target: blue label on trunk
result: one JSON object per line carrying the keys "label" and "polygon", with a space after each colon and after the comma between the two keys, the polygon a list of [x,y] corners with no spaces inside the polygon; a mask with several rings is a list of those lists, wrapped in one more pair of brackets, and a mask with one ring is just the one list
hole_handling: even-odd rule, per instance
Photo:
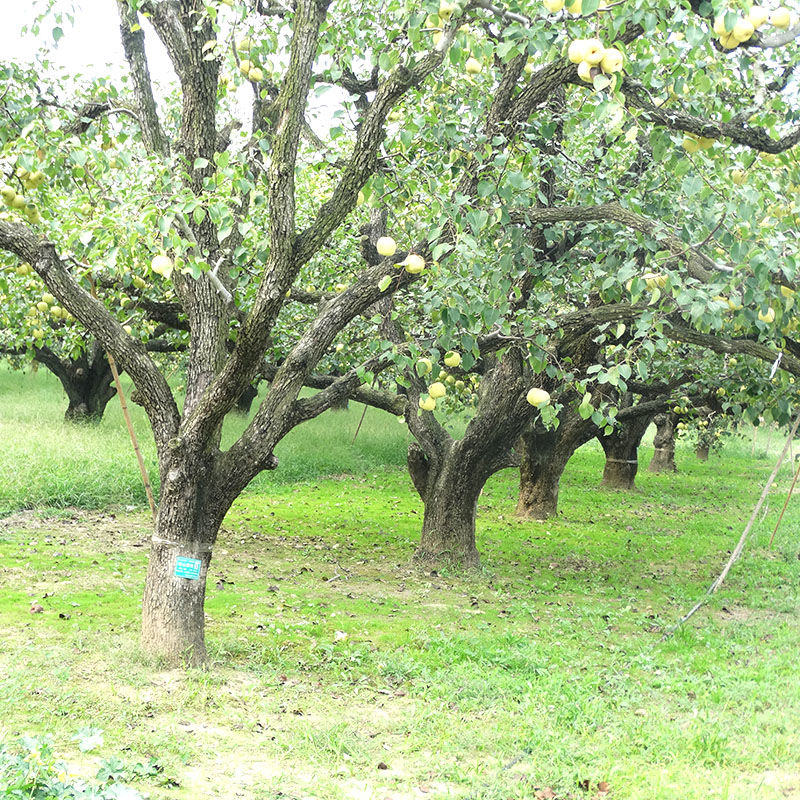
{"label": "blue label on trunk", "polygon": [[202,562],[198,559],[183,557],[177,557],[174,574],[174,576],[194,580],[199,579],[201,571]]}

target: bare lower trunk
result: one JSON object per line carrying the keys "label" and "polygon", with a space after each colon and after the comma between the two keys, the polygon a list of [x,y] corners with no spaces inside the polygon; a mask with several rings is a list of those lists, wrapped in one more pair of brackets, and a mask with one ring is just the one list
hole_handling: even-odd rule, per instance
{"label": "bare lower trunk", "polygon": [[607,436],[601,435],[598,438],[605,453],[606,459],[602,481],[602,485],[611,488],[630,490],[635,489],[635,479],[638,469],[638,447],[653,415],[644,415],[626,421]]}
{"label": "bare lower trunk", "polygon": [[209,500],[206,489],[211,472],[207,465],[194,463],[193,467],[172,468],[164,482],[151,548],[142,606],[142,643],[144,650],[170,666],[194,666],[202,664],[206,659],[204,603],[206,579],[216,536],[229,504]]}
{"label": "bare lower trunk", "polygon": [[520,438],[520,484],[516,514],[524,518],[542,520],[549,518],[557,513],[560,479],[568,459],[574,451],[574,447],[569,448],[569,453],[565,452],[558,429],[549,431],[537,430],[525,432]]}
{"label": "bare lower trunk", "polygon": [[115,389],[107,385],[100,387],[92,385],[76,385],[69,395],[69,404],[65,414],[65,421],[70,422],[77,422],[96,423],[102,419],[106,406],[116,393]]}
{"label": "bare lower trunk", "polygon": [[635,488],[635,479],[638,469],[638,459],[626,459],[610,457],[607,456],[606,459],[602,481],[602,485],[612,488],[631,490]]}
{"label": "bare lower trunk", "polygon": [[[198,666],[206,660],[204,608],[206,577],[211,557],[211,548],[198,542],[185,541],[177,543],[161,540],[161,536],[175,536],[176,532],[158,527],[152,542],[142,606],[142,643],[145,651],[157,657],[170,666]],[[189,573],[196,560],[200,562],[198,577],[180,577],[175,573],[182,568],[184,574]]]}
{"label": "bare lower trunk", "polygon": [[446,466],[425,503],[423,526],[420,543],[414,557],[415,562],[422,565],[447,564],[470,568],[479,566],[479,555],[476,545],[475,533],[477,509],[477,503],[483,484],[475,480],[473,476],[465,475],[458,470]]}
{"label": "bare lower trunk", "polygon": [[670,414],[658,414],[653,420],[656,426],[656,434],[654,438],[654,454],[649,466],[649,471],[657,473],[664,472],[676,472],[674,421]]}
{"label": "bare lower trunk", "polygon": [[537,520],[545,520],[557,514],[560,479],[564,468],[559,464],[548,463],[537,465],[536,470],[520,469],[520,486],[516,514],[520,517]]}
{"label": "bare lower trunk", "polygon": [[701,443],[696,446],[695,452],[697,459],[701,461],[707,461],[709,457],[709,445]]}

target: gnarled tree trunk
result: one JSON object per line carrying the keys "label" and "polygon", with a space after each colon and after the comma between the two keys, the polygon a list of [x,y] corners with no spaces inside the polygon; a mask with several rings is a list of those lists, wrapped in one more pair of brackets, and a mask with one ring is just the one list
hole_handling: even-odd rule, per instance
{"label": "gnarled tree trunk", "polygon": [[412,480],[424,503],[425,509],[420,543],[414,557],[415,563],[429,565],[444,563],[465,567],[476,567],[479,562],[475,533],[478,498],[488,478],[501,469],[516,465],[511,449],[534,412],[525,399],[524,364],[520,350],[509,348],[501,361],[484,375],[477,411],[460,440],[454,440],[436,421],[431,412],[417,413],[418,388],[412,389],[406,417],[417,441],[410,446],[408,464]]}
{"label": "gnarled tree trunk", "polygon": [[649,471],[657,473],[664,472],[677,472],[675,461],[675,419],[670,413],[656,414],[653,420],[657,430],[654,439],[654,454],[649,466]]}
{"label": "gnarled tree trunk", "polygon": [[116,390],[113,384],[113,377],[106,353],[96,341],[90,341],[81,355],[77,359],[60,358],[48,348],[39,348],[35,350],[36,360],[43,365],[58,378],[68,398],[68,407],[65,413],[65,420],[69,422],[97,422],[101,420],[108,402],[115,396]]}
{"label": "gnarled tree trunk", "polygon": [[571,404],[565,403],[559,414],[559,426],[552,430],[546,430],[540,426],[534,426],[525,431],[520,438],[520,486],[516,514],[524,518],[544,520],[557,514],[560,479],[569,460],[578,448],[592,438],[595,432],[595,426],[591,419],[583,420]]}
{"label": "gnarled tree trunk", "polygon": [[[444,562],[468,568],[478,566],[479,556],[476,544],[476,525],[477,505],[486,477],[472,469],[468,459],[460,458],[458,453],[451,452],[444,457],[442,468],[426,491],[422,532],[419,546],[414,556],[415,562],[419,564],[438,564]],[[414,462],[419,456],[412,453],[419,450],[418,445],[412,444],[409,453],[409,469],[414,470]],[[457,441],[450,449],[457,448]]]}

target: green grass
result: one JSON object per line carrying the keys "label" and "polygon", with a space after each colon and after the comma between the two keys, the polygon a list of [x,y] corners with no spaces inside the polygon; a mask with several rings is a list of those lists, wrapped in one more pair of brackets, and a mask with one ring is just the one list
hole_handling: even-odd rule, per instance
{"label": "green grass", "polygon": [[[549,786],[558,798],[591,798],[604,780],[614,800],[800,798],[800,681],[796,665],[800,636],[800,572],[797,501],[792,500],[772,551],[766,546],[791,479],[784,468],[742,558],[712,602],[667,642],[660,634],[700,597],[727,559],[772,467],[781,437],[773,434],[770,457],[751,457],[749,439],[728,444],[721,457],[702,464],[681,444],[676,475],[652,475],[642,468],[633,494],[599,489],[603,457],[595,445],[579,450],[564,474],[559,518],[542,524],[514,519],[515,475],[508,471],[491,480],[479,503],[478,538],[484,566],[478,573],[419,572],[408,565],[421,525],[421,507],[402,468],[404,429],[380,415],[350,448],[360,408],[297,431],[280,469],[243,495],[229,514],[215,550],[207,601],[210,671],[165,671],[138,652],[137,634],[149,532],[145,513],[39,508],[0,520],[0,734],[10,741],[18,734],[50,732],[60,755],[88,775],[113,754],[130,766],[156,756],[164,771],[136,783],[155,798],[357,799],[466,798],[473,800],[531,800]],[[39,444],[23,450],[24,469],[39,475],[50,443],[65,440],[57,395],[25,375],[17,402],[0,404],[0,436],[26,428]],[[111,415],[101,429],[74,432],[74,450],[96,474],[132,457]],[[72,737],[87,724],[104,729],[104,743],[96,753],[80,754]],[[4,499],[7,508],[35,506],[21,487]],[[295,480],[277,475],[297,461]],[[125,504],[110,486],[107,503]],[[28,613],[32,600],[45,607],[42,614]],[[97,486],[88,493],[102,506]]]}
{"label": "green grass", "polygon": [[[99,509],[114,506],[146,506],[147,501],[137,463],[118,402],[112,399],[100,425],[78,426],[62,422],[67,400],[56,378],[42,368],[36,373],[14,372],[0,366],[0,440],[5,444],[0,455],[0,513],[20,508],[49,507]],[[273,485],[339,474],[359,474],[390,465],[403,466],[407,442],[406,428],[382,412],[368,410],[354,446],[352,441],[364,407],[352,403],[348,411],[336,412],[310,422],[292,431],[276,448],[280,468],[259,475],[248,490],[259,492]],[[157,491],[159,481],[154,443],[143,409],[128,402],[151,482]],[[245,426],[246,418],[232,413],[225,423],[223,444],[232,442]],[[126,396],[130,398],[130,383],[123,379]]]}

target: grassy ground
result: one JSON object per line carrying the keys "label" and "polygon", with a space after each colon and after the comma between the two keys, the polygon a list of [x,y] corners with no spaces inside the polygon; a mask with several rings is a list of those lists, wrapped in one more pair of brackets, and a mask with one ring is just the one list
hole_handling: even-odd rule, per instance
{"label": "grassy ground", "polygon": [[[686,448],[678,451],[679,474],[657,477],[642,470],[633,494],[598,489],[603,457],[594,446],[582,449],[567,467],[559,519],[537,524],[514,519],[515,480],[510,472],[492,479],[480,501],[478,533],[484,568],[477,574],[419,572],[408,567],[423,512],[401,468],[404,430],[390,418],[374,417],[354,449],[349,444],[361,408],[298,432],[282,456],[296,478],[277,471],[242,497],[229,515],[215,551],[207,597],[208,638],[214,663],[209,671],[165,671],[138,652],[137,627],[149,532],[146,514],[118,507],[142,502],[132,478],[119,479],[133,462],[113,413],[98,431],[64,432],[57,395],[37,378],[1,375],[0,436],[24,435],[0,457],[2,507],[29,508],[0,520],[0,735],[11,742],[19,734],[48,732],[69,762],[88,774],[112,756],[130,768],[155,756],[164,771],[136,782],[153,798],[350,799],[467,798],[485,800],[544,798],[800,798],[800,684],[795,659],[800,645],[798,531],[800,511],[792,501],[773,550],[766,546],[791,479],[784,469],[743,557],[711,604],[667,642],[660,633],[696,601],[727,558],[772,467],[762,435],[754,458],[749,440],[728,446],[722,457],[701,465]],[[93,754],[81,754],[73,738],[87,724],[104,729],[104,744]],[[30,498],[23,478],[9,491],[6,477],[22,473],[32,479]],[[70,485],[84,480],[80,496]]]}

